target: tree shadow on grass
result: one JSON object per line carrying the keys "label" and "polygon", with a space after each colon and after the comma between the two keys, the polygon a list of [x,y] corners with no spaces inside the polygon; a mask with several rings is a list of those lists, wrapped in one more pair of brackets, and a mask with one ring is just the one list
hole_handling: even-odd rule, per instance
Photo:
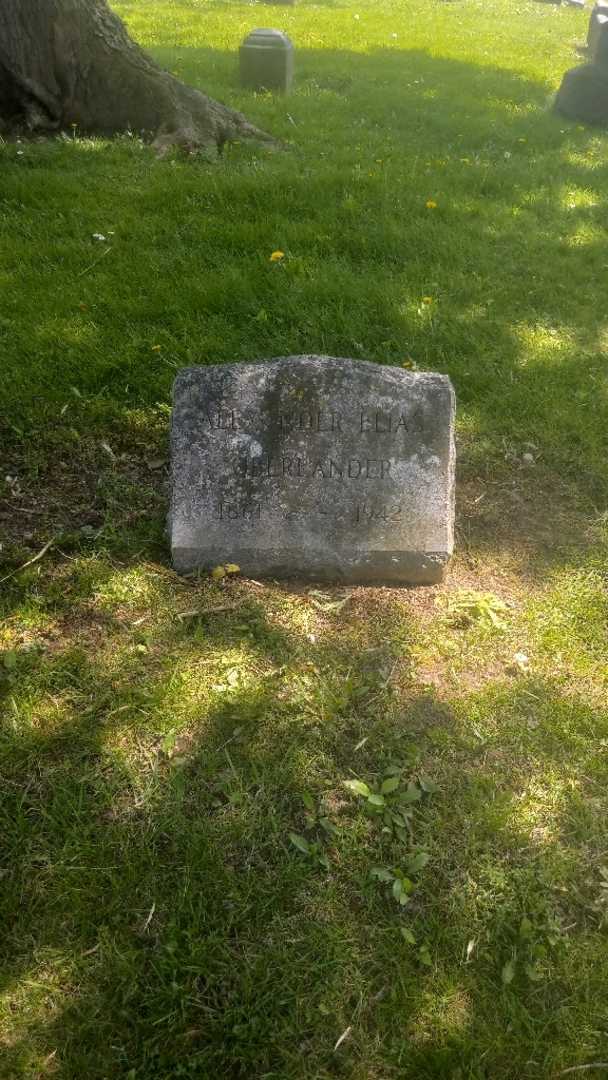
{"label": "tree shadow on grass", "polygon": [[[6,997],[4,1068],[13,1077],[51,1074],[61,1078],[205,1076],[307,1078],[395,1076],[543,1077],[577,1057],[598,1054],[603,971],[597,866],[603,846],[597,748],[608,733],[606,716],[548,679],[495,680],[473,694],[440,697],[411,684],[392,690],[393,660],[410,665],[411,616],[380,594],[365,611],[328,619],[313,643],[297,607],[286,622],[277,590],[260,603],[250,600],[221,615],[181,620],[172,612],[156,619],[144,643],[124,616],[102,638],[86,624],[90,608],[73,602],[73,639],[49,654],[20,656],[10,690],[12,709],[2,738],[4,989]],[[431,776],[439,786],[414,817],[414,843],[432,856],[410,905],[402,914],[382,885],[369,878],[372,865],[398,866],[403,848],[371,822],[341,784],[346,777],[380,778],[390,761],[403,763],[408,777]],[[335,837],[313,829],[330,858],[329,871],[290,847],[289,832],[307,832],[302,795],[308,791],[339,830]],[[191,592],[203,608],[214,598],[208,586]],[[504,965],[514,960],[514,985],[500,980]],[[117,602],[111,575],[105,581],[109,601]],[[419,946],[429,949],[430,968],[419,960]],[[476,953],[464,964],[471,939]],[[339,1052],[332,1047],[350,1029]]]}

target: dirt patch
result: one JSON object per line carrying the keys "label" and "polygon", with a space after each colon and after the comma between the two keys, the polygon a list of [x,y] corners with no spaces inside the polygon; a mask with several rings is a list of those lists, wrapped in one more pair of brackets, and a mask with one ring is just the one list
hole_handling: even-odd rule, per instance
{"label": "dirt patch", "polygon": [[14,449],[5,458],[0,484],[0,565],[37,551],[53,536],[58,543],[74,540],[79,533],[84,537],[96,538],[108,524],[115,532],[147,519],[158,521],[162,514],[166,499],[167,471],[165,462],[152,458],[145,452],[115,453],[96,440],[82,441],[72,456],[52,460],[35,477],[27,475],[22,455]]}

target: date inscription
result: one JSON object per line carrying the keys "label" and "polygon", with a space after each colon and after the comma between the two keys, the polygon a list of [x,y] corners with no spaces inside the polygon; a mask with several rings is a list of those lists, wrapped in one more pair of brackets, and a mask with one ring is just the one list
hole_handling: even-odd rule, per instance
{"label": "date inscription", "polygon": [[[369,502],[358,502],[353,505],[349,519],[356,525],[367,525],[374,523],[394,524],[402,521],[403,509],[399,504],[393,503],[384,504]],[[263,510],[268,509],[262,502],[253,502],[225,501],[221,500],[213,508],[213,516],[214,520],[248,523],[261,522]],[[317,513],[325,517],[328,516],[328,510],[321,506],[302,507],[295,511],[286,511],[278,510],[279,515],[286,518],[299,517],[312,517]],[[341,514],[329,512],[330,517],[342,517]]]}
{"label": "date inscription", "polygon": [[262,502],[228,502],[220,501],[214,508],[214,516],[216,520],[241,521],[257,521],[261,519],[262,513]]}
{"label": "date inscription", "polygon": [[357,503],[354,509],[354,520],[355,524],[368,524],[372,522],[396,523],[402,520],[403,511],[401,506],[397,504],[380,504],[364,502],[362,503]]}

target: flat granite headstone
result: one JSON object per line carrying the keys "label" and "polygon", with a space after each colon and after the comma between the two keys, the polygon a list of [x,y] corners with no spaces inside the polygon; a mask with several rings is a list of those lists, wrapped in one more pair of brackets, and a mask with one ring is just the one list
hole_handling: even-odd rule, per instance
{"label": "flat granite headstone", "polygon": [[432,373],[414,373],[365,361],[316,356],[296,356],[255,363],[183,368],[175,380],[171,442],[172,464],[172,498],[169,523],[173,563],[180,573],[231,562],[239,565],[244,576],[297,577],[343,583],[429,584],[441,580],[453,548],[455,395],[448,376]]}

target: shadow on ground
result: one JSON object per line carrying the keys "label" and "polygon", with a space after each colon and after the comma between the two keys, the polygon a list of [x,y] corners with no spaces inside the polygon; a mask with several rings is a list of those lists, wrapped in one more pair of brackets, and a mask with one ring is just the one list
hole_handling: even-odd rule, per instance
{"label": "shadow on ground", "polygon": [[[541,1077],[570,1057],[573,1024],[578,1024],[577,1046],[598,1049],[604,963],[596,929],[601,916],[595,867],[602,845],[601,799],[590,773],[607,717],[560,688],[559,679],[498,680],[451,703],[431,692],[390,686],[396,662],[408,669],[413,625],[406,611],[376,595],[362,623],[359,610],[339,622],[329,619],[321,641],[281,624],[267,604],[241,594],[237,612],[200,619],[157,618],[145,644],[123,615],[103,622],[86,601],[68,609],[73,639],[43,654],[23,651],[4,686],[5,726],[2,738],[3,893],[3,989],[8,1006],[3,1047],[5,1076],[50,1074],[62,1078],[205,1076],[307,1078],[395,1076]],[[368,875],[373,864],[393,865],[402,857],[399,844],[381,835],[344,791],[342,781],[353,774],[369,778],[392,761],[404,763],[410,776],[430,775],[439,787],[416,814],[413,843],[432,855],[410,906],[403,913]],[[325,841],[329,871],[290,847],[289,831],[304,832],[303,792],[324,806],[338,832]],[[585,967],[584,1022],[572,980],[573,956]],[[184,588],[184,605],[209,607],[209,586]],[[18,1038],[10,1032],[27,999],[27,1013]],[[430,967],[418,960],[418,945],[429,948]],[[339,1053],[332,1048],[347,1027],[350,1035]],[[96,589],[110,585],[112,573],[99,574]],[[513,960],[513,987],[500,973]],[[417,947],[404,941],[402,929],[413,931]],[[525,1048],[516,1033],[524,1024],[529,1037]]]}

